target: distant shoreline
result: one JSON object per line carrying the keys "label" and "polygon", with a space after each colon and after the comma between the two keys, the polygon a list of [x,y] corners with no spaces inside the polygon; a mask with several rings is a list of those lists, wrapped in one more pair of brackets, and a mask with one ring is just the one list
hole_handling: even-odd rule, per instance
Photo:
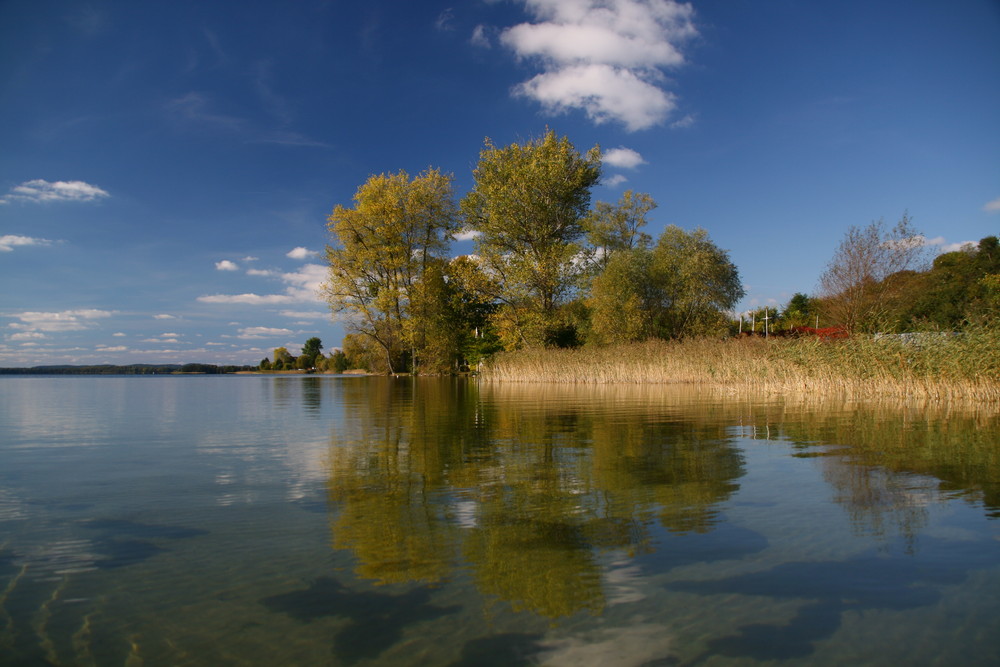
{"label": "distant shoreline", "polygon": [[27,375],[122,375],[267,375],[279,376],[300,375],[347,375],[366,376],[371,374],[366,371],[353,369],[338,373],[326,371],[285,370],[279,371],[262,371],[252,366],[236,366],[228,365],[222,366],[207,364],[188,364],[184,365],[174,364],[163,365],[151,364],[135,364],[131,365],[68,365],[0,368],[0,375],[22,376]]}
{"label": "distant shoreline", "polygon": [[109,364],[93,365],[59,365],[24,367],[0,368],[0,375],[155,375],[202,374],[206,375],[225,374],[233,374],[255,369],[251,366],[199,364],[140,364],[118,365]]}

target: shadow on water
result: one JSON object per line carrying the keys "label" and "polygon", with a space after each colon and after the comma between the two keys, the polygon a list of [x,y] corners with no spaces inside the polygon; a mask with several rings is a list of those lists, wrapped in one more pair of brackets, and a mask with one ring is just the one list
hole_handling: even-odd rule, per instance
{"label": "shadow on water", "polygon": [[536,634],[514,633],[507,633],[473,640],[466,643],[458,660],[450,664],[449,667],[516,667],[522,665],[533,665],[538,663],[531,657],[542,649],[539,643],[543,636]]}
{"label": "shadow on water", "polygon": [[402,638],[404,628],[412,624],[424,622],[461,611],[457,606],[441,607],[429,603],[430,595],[426,589],[416,589],[399,595],[351,591],[332,578],[321,577],[304,589],[265,598],[260,602],[273,612],[283,613],[303,623],[326,617],[340,617],[349,619],[350,623],[336,634],[333,641],[333,651],[339,659],[349,663],[368,658],[375,658]]}
{"label": "shadow on water", "polygon": [[798,599],[807,601],[790,621],[783,625],[758,623],[741,626],[738,634],[711,640],[708,644],[708,651],[693,662],[698,663],[712,655],[763,660],[802,659],[814,654],[816,642],[832,637],[841,626],[844,612],[875,610],[903,611],[937,604],[943,596],[937,586],[958,584],[965,581],[971,569],[994,566],[1000,559],[1000,544],[994,541],[951,542],[927,537],[922,546],[922,557],[888,557],[870,552],[842,561],[788,562],[765,571],[741,575],[713,581],[686,581],[669,584],[667,589],[706,595],[732,595],[757,596],[779,600]]}
{"label": "shadow on water", "polygon": [[100,569],[112,569],[136,564],[168,550],[156,544],[153,540],[172,540],[187,539],[208,534],[207,531],[183,527],[148,524],[119,519],[97,519],[82,523],[85,527],[99,532],[99,536],[93,540],[94,551],[101,557],[93,563]]}
{"label": "shadow on water", "polygon": [[636,563],[656,571],[666,571],[673,568],[699,563],[706,563],[727,560],[738,560],[764,551],[769,545],[768,539],[762,534],[738,525],[726,523],[707,533],[695,533],[669,538],[661,542],[656,550],[650,553],[636,558]]}

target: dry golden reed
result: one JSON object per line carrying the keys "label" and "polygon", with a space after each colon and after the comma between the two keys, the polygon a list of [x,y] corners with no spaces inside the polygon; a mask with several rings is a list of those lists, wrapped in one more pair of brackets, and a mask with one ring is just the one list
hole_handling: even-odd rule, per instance
{"label": "dry golden reed", "polygon": [[719,386],[732,390],[783,393],[803,392],[824,395],[1000,401],[1000,331],[980,330],[956,335],[926,334],[903,337],[855,337],[847,340],[825,341],[814,338],[786,339],[692,339],[681,341],[656,341],[622,346],[588,347],[571,350],[533,349],[500,354],[482,369],[483,378],[490,381],[601,384],[691,384]]}

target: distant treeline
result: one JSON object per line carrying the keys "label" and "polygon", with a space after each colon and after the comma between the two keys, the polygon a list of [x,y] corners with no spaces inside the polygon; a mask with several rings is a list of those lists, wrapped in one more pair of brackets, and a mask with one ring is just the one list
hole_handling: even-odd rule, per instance
{"label": "distant treeline", "polygon": [[222,366],[193,363],[182,365],[177,364],[161,365],[140,364],[126,365],[61,365],[39,366],[27,368],[0,368],[0,374],[10,375],[152,375],[183,373],[216,374],[234,373],[244,371],[256,370],[256,367],[230,365]]}

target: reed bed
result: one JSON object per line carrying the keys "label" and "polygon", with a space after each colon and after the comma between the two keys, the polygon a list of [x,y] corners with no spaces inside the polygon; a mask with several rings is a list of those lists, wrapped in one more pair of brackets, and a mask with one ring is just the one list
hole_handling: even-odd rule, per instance
{"label": "reed bed", "polygon": [[588,347],[571,350],[536,349],[502,353],[483,368],[482,377],[488,381],[596,384],[689,384],[722,386],[730,390],[778,393],[913,398],[949,400],[1000,401],[1000,330],[974,330],[957,335],[921,334],[905,337],[855,337],[846,340],[826,341],[815,338],[799,338],[657,341],[622,346]]}

